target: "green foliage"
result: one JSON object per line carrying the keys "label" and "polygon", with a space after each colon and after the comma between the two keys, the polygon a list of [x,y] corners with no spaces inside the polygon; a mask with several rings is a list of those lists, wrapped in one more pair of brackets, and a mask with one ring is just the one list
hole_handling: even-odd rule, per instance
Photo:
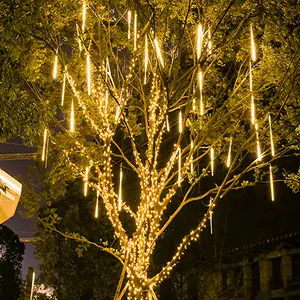
{"label": "green foliage", "polygon": [[22,268],[22,262],[25,248],[23,243],[19,242],[19,237],[11,230],[7,227],[3,225],[0,225],[0,299],[7,300],[18,300],[20,295],[21,290],[22,278],[21,272]]}
{"label": "green foliage", "polygon": [[[41,274],[39,280],[54,289],[54,293],[58,299],[66,300],[93,299],[112,299],[114,295],[115,289],[120,272],[120,266],[118,261],[109,254],[88,243],[88,240],[117,253],[117,250],[111,245],[118,246],[113,241],[113,231],[107,220],[101,205],[99,215],[99,219],[93,219],[93,214],[95,202],[95,196],[91,195],[87,198],[83,198],[81,190],[82,186],[81,182],[75,182],[68,186],[66,195],[55,200],[50,204],[45,204],[40,213],[41,220],[38,224],[38,231],[36,236],[40,239],[36,244],[36,255],[44,261],[40,266]],[[103,239],[98,239],[100,235]]]}

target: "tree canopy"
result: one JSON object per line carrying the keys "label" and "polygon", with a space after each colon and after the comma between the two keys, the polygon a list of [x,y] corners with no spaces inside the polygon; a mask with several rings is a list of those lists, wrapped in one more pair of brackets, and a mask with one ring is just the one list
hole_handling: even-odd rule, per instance
{"label": "tree canopy", "polygon": [[[50,201],[65,191],[68,182],[81,177],[84,183],[84,193],[93,190],[103,204],[118,241],[117,252],[107,249],[123,266],[115,299],[121,299],[126,292],[129,299],[155,299],[155,289],[167,277],[193,241],[198,240],[218,206],[231,191],[239,190],[267,180],[271,200],[275,200],[274,179],[283,180],[276,165],[282,156],[299,154],[299,12],[296,1],[213,1],[207,2],[197,1],[177,2],[164,0],[127,2],[91,1],[36,1],[33,6],[26,1],[3,2],[2,7],[12,26],[2,26],[6,57],[15,58],[19,64],[15,71],[24,81],[13,80],[13,90],[20,91],[19,97],[25,95],[24,101],[35,105],[34,116],[35,124],[26,134],[39,142],[41,158],[49,167],[44,183],[51,184],[50,193],[42,195],[44,201]],[[197,211],[198,215],[188,228],[177,229],[170,254],[158,269],[153,269],[152,258],[176,218],[201,201],[206,201],[207,209]],[[293,189],[297,190],[297,175],[287,173],[285,178]],[[18,97],[13,97],[12,102],[18,104]],[[297,172],[297,166],[288,171]],[[31,201],[41,201],[34,196]],[[12,91],[10,86],[4,92]]]}
{"label": "tree canopy", "polygon": [[4,300],[18,300],[20,295],[20,291],[22,283],[22,262],[25,248],[23,243],[19,242],[19,237],[11,230],[7,227],[3,225],[0,225],[0,298]]}

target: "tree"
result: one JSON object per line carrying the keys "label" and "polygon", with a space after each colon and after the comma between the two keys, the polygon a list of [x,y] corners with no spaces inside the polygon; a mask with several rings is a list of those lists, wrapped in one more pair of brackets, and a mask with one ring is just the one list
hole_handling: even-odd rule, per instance
{"label": "tree", "polygon": [[[28,83],[37,94],[41,111],[45,111],[43,134],[42,160],[47,161],[50,166],[48,182],[54,184],[49,199],[65,190],[64,182],[83,177],[85,195],[88,189],[94,189],[103,203],[119,243],[119,253],[100,245],[104,251],[109,252],[119,260],[123,267],[114,299],[121,299],[126,292],[128,299],[155,299],[155,289],[167,277],[192,242],[199,239],[216,206],[229,192],[251,186],[267,177],[271,187],[270,196],[274,200],[275,159],[299,152],[299,49],[298,10],[292,1],[274,2],[232,1],[205,2],[199,1],[173,2],[163,1],[112,2],[107,1],[71,2],[61,1],[41,3],[25,14],[23,19],[31,24],[29,46],[42,62],[36,69],[37,78]],[[210,200],[210,205],[205,213],[199,211],[188,231],[178,231],[172,243],[171,254],[159,270],[151,269],[153,256],[159,242],[168,235],[168,228],[177,217],[204,199]],[[53,63],[53,83],[50,87],[50,67]],[[21,12],[24,4],[19,3]],[[32,54],[29,59],[36,61]]]}
{"label": "tree", "polygon": [[99,249],[86,243],[79,242],[65,238],[49,227],[47,220],[54,218],[59,222],[55,225],[61,232],[67,232],[72,237],[84,236],[90,241],[100,242],[98,233],[101,232],[101,237],[107,242],[113,243],[113,231],[102,210],[98,211],[98,218],[94,220],[94,197],[89,197],[85,200],[79,190],[81,187],[81,182],[76,182],[69,185],[66,195],[55,200],[50,206],[46,204],[41,210],[40,216],[41,220],[38,224],[38,231],[36,235],[39,238],[35,246],[35,250],[37,255],[42,262],[40,266],[40,275],[39,280],[48,286],[53,287],[53,295],[62,300],[66,299],[70,300],[85,299],[112,299],[114,295],[114,287],[116,286],[120,267],[116,260],[107,253],[103,252],[99,253]]}
{"label": "tree", "polygon": [[24,249],[25,249],[24,244],[20,242],[18,236],[14,232],[4,225],[0,225],[0,298],[4,300],[15,300],[19,299],[20,294],[20,290],[22,283],[21,271],[22,267],[21,264],[23,259]]}

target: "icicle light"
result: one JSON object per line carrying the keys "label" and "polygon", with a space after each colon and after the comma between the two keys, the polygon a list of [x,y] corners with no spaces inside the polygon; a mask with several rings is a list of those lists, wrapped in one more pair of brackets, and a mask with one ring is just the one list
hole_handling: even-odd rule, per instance
{"label": "icicle light", "polygon": [[170,130],[170,128],[168,115],[166,115],[166,126],[168,133]]}
{"label": "icicle light", "polygon": [[272,167],[270,163],[269,168],[270,182],[270,186],[271,200],[273,201],[275,200],[274,185],[273,176]]}
{"label": "icicle light", "polygon": [[43,140],[42,156],[42,161],[44,162],[46,158],[46,152],[47,136],[47,130],[45,127],[44,131]]}
{"label": "icicle light", "polygon": [[75,123],[74,108],[74,103],[72,99],[71,107],[70,122],[70,132],[74,132],[75,130]]}
{"label": "icicle light", "polygon": [[130,40],[131,36],[131,12],[129,9],[127,17],[128,25],[128,40]]}
{"label": "icicle light", "polygon": [[179,145],[178,152],[178,186],[181,186],[181,148]]}
{"label": "icicle light", "polygon": [[53,78],[56,79],[57,77],[58,62],[58,55],[56,50],[56,54],[54,59],[53,70]]}
{"label": "icicle light", "polygon": [[122,186],[123,176],[122,163],[120,167],[119,183],[119,188],[118,203],[118,210],[121,211],[122,205]]}
{"label": "icicle light", "polygon": [[86,31],[85,30],[86,16],[86,3],[87,2],[83,1],[82,14],[82,32]]}
{"label": "icicle light", "polygon": [[[209,213],[210,217],[210,233],[213,234],[213,213],[211,209]],[[213,206],[212,205],[213,198],[211,196],[210,199],[209,207]]]}
{"label": "icicle light", "polygon": [[64,104],[65,94],[66,78],[67,66],[65,66],[65,72],[64,70],[63,80],[62,93],[61,102],[61,106],[65,105]]}
{"label": "icicle light", "polygon": [[273,140],[272,127],[271,115],[269,113],[269,121],[270,137],[271,153],[274,158],[275,155],[275,151],[274,144]]}
{"label": "icicle light", "polygon": [[250,24],[250,30],[251,46],[251,58],[254,63],[256,60],[256,52],[254,38],[252,26],[252,24]]}
{"label": "icicle light", "polygon": [[158,59],[162,67],[164,67],[164,63],[161,52],[158,41],[156,40],[158,39],[154,39],[154,43]]}
{"label": "icicle light", "polygon": [[88,186],[88,181],[89,171],[89,167],[86,167],[85,170],[84,185],[84,194],[85,198],[87,196]]}
{"label": "icicle light", "polygon": [[200,100],[200,115],[204,115],[204,108],[202,95],[203,91],[203,75],[202,71],[199,71],[198,76],[199,80],[199,84]]}
{"label": "icicle light", "polygon": [[138,50],[137,49],[137,14],[135,11],[134,16],[134,51]]}
{"label": "icicle light", "polygon": [[86,60],[87,76],[87,84],[88,94],[90,97],[91,93],[91,70],[90,55],[91,54],[87,53]]}
{"label": "icicle light", "polygon": [[[192,154],[191,154],[190,163],[191,163],[191,172],[193,175],[194,171],[193,156],[194,155]],[[192,153],[193,153],[194,149],[194,142],[195,141],[191,140],[191,150],[190,148],[191,153]]]}
{"label": "icicle light", "polygon": [[199,60],[201,55],[202,46],[203,38],[203,31],[202,26],[200,23],[197,28],[197,50],[196,48],[197,52],[197,60]]}
{"label": "icicle light", "polygon": [[231,154],[232,142],[232,138],[230,138],[229,148],[228,153],[226,166],[229,168],[231,164]]}
{"label": "icicle light", "polygon": [[179,114],[179,133],[182,133],[183,129],[182,118],[182,113],[180,109]]}
{"label": "icicle light", "polygon": [[211,147],[210,152],[211,166],[211,175],[214,176],[214,149],[215,148]]}
{"label": "icicle light", "polygon": [[258,130],[258,126],[256,122],[255,124],[255,132],[256,136],[257,150],[257,160],[260,161],[262,160],[262,156],[260,144]]}
{"label": "icicle light", "polygon": [[96,219],[99,217],[99,191],[97,190],[96,200],[95,211],[95,215],[94,215]]}
{"label": "icicle light", "polygon": [[32,281],[30,293],[30,300],[34,299],[33,298],[34,287],[35,281],[35,270],[33,270],[32,277]]}
{"label": "icicle light", "polygon": [[148,54],[149,56],[148,51],[148,39],[146,34],[145,37],[145,50],[144,65],[144,84],[148,83],[147,82],[147,71],[149,59]]}

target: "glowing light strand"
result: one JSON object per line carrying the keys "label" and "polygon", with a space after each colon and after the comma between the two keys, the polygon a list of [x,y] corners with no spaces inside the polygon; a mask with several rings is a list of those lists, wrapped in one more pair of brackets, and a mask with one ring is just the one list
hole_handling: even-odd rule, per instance
{"label": "glowing light strand", "polygon": [[255,132],[256,136],[257,150],[257,160],[260,161],[262,160],[262,156],[260,144],[258,130],[258,125],[259,124],[255,123]]}
{"label": "glowing light strand", "polygon": [[47,130],[45,127],[44,131],[43,140],[42,156],[42,160],[43,162],[45,161],[46,153],[47,136]]}
{"label": "glowing light strand", "polygon": [[138,50],[137,49],[137,14],[135,11],[134,16],[134,51]]}
{"label": "glowing light strand", "polygon": [[256,53],[255,44],[253,32],[252,24],[250,24],[250,31],[251,47],[251,58],[254,63],[256,60]]}
{"label": "glowing light strand", "polygon": [[230,140],[228,153],[226,165],[228,169],[229,168],[231,164],[231,156],[232,142],[232,138],[231,136]]}
{"label": "glowing light strand", "polygon": [[178,186],[181,186],[181,148],[179,145],[178,152],[178,182],[177,180]]}
{"label": "glowing light strand", "polygon": [[201,56],[202,47],[203,39],[203,31],[202,26],[200,23],[197,28],[197,49],[196,47],[197,55],[197,60],[199,60]]}
{"label": "glowing light strand", "polygon": [[83,1],[82,12],[82,32],[86,31],[85,30],[86,18],[86,1]]}
{"label": "glowing light strand", "polygon": [[274,183],[273,176],[272,166],[270,163],[269,168],[270,184],[270,188],[271,200],[274,201],[275,201]]}
{"label": "glowing light strand", "polygon": [[194,141],[192,139],[191,142],[191,147],[190,145],[191,149],[190,150],[192,154],[191,153],[190,162],[191,166],[190,164],[190,169],[192,174],[194,173],[194,169],[193,158],[194,145]]}
{"label": "glowing light strand", "polygon": [[179,133],[182,133],[183,129],[183,124],[182,121],[183,123],[182,118],[182,113],[180,109],[179,114]]}
{"label": "glowing light strand", "polygon": [[168,133],[170,130],[170,128],[168,115],[166,115],[166,126]]}
{"label": "glowing light strand", "polygon": [[[213,212],[211,208],[209,212],[210,226],[210,233],[213,234]],[[212,203],[213,199],[211,196],[210,199],[209,207],[212,207]]]}
{"label": "glowing light strand", "polygon": [[273,140],[272,125],[271,116],[270,114],[268,115],[269,123],[270,136],[270,140],[271,152],[273,158],[275,155],[275,149]]}
{"label": "glowing light strand", "polygon": [[128,40],[130,40],[131,36],[131,12],[129,9],[127,17],[128,25]]}
{"label": "glowing light strand", "polygon": [[34,287],[35,279],[35,270],[33,270],[32,276],[32,280],[30,292],[30,300],[34,299],[33,298]]}
{"label": "glowing light strand", "polygon": [[88,188],[88,181],[89,171],[89,167],[86,167],[85,170],[84,185],[84,194],[85,198],[87,196]]}
{"label": "glowing light strand", "polygon": [[63,82],[62,91],[61,102],[61,106],[65,105],[64,104],[65,95],[66,79],[67,66],[65,66],[65,69],[63,77]]}
{"label": "glowing light strand", "polygon": [[99,217],[99,192],[97,188],[96,196],[96,200],[95,211],[95,215],[94,215],[96,219]]}
{"label": "glowing light strand", "polygon": [[120,167],[119,183],[119,188],[118,203],[118,211],[121,211],[122,205],[122,188],[123,174],[122,163]]}
{"label": "glowing light strand", "polygon": [[162,67],[164,68],[164,63],[163,59],[159,45],[158,41],[156,40],[158,39],[154,39],[154,43],[158,59]]}
{"label": "glowing light strand", "polygon": [[147,82],[147,70],[149,61],[148,52],[148,39],[146,34],[145,37],[145,50],[144,65],[144,84],[148,83]]}
{"label": "glowing light strand", "polygon": [[202,95],[203,97],[203,74],[201,70],[200,70],[198,74],[199,81],[199,85],[200,101],[200,115],[204,115],[204,110],[203,99]]}
{"label": "glowing light strand", "polygon": [[210,152],[211,166],[211,175],[214,176],[214,149],[215,148],[211,147]]}

